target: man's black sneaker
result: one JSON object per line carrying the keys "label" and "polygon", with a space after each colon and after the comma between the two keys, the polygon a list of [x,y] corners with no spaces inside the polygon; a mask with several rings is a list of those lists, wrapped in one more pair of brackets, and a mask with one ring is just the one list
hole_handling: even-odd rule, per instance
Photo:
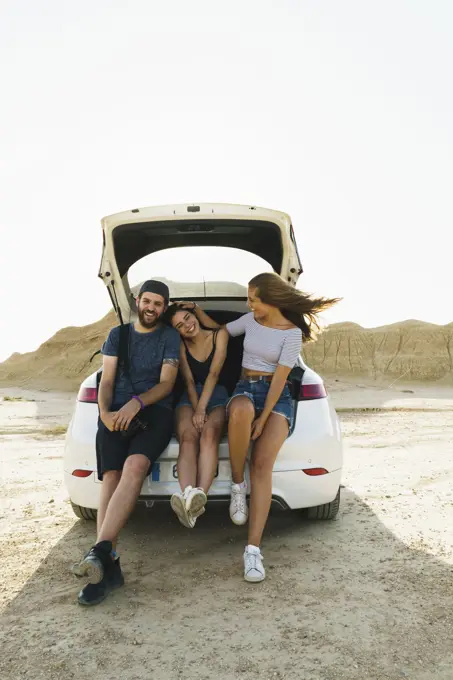
{"label": "man's black sneaker", "polygon": [[73,565],[72,569],[72,573],[78,577],[87,577],[88,582],[92,584],[99,584],[103,579],[104,575],[112,563],[112,543],[109,541],[102,541],[91,548],[89,552],[84,557],[81,562]]}
{"label": "man's black sneaker", "polygon": [[81,605],[90,606],[98,604],[104,600],[110,592],[124,585],[124,578],[121,570],[119,558],[117,558],[109,567],[106,571],[104,576],[100,582],[96,584],[92,583],[88,583],[79,593],[78,597],[78,601]]}

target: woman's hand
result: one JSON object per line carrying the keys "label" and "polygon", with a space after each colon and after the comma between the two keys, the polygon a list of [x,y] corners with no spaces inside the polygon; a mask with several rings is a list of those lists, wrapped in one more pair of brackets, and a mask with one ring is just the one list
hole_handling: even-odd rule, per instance
{"label": "woman's hand", "polygon": [[261,436],[268,418],[264,419],[263,416],[259,416],[253,423],[252,425],[251,436],[251,440],[254,441],[258,439]]}
{"label": "woman's hand", "polygon": [[202,431],[207,418],[206,412],[197,409],[194,414],[192,420],[194,426],[197,431],[201,434]]}

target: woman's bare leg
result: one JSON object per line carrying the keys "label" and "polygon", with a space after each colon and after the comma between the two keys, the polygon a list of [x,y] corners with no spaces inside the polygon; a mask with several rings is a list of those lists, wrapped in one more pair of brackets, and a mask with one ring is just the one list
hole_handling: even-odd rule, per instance
{"label": "woman's bare leg", "polygon": [[250,443],[252,423],[255,417],[255,410],[253,405],[248,397],[238,396],[231,401],[229,408],[228,437],[229,449],[233,484],[239,484],[244,481],[244,475],[245,463]]}
{"label": "woman's bare leg", "polygon": [[177,463],[178,479],[182,492],[189,485],[195,488],[197,481],[197,476],[198,458],[200,442],[200,435],[192,424],[193,410],[191,406],[182,406],[177,409],[176,422],[176,428],[178,440],[180,445],[179,450],[179,454]]}
{"label": "woman's bare leg", "polygon": [[272,495],[272,472],[276,457],[288,435],[289,427],[287,419],[279,414],[271,413],[260,437],[255,443],[252,455],[251,468],[251,488],[248,544],[259,547],[270,508]]}
{"label": "woman's bare leg", "polygon": [[225,419],[225,411],[224,407],[217,407],[210,413],[207,421],[204,426],[201,436],[200,443],[200,452],[198,461],[197,486],[201,488],[207,494],[215,475],[218,462],[218,452],[220,440],[224,429]]}

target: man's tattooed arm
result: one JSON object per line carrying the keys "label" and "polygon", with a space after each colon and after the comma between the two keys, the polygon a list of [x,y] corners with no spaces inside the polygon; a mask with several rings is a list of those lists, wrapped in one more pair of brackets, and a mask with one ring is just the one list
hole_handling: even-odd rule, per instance
{"label": "man's tattooed arm", "polygon": [[164,366],[166,364],[178,369],[179,365],[179,359],[175,358],[166,358],[163,360],[163,364]]}

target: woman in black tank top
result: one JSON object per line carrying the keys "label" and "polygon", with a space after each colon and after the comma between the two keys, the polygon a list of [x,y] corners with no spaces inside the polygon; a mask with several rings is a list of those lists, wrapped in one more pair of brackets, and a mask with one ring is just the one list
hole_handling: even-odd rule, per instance
{"label": "woman in black tank top", "polygon": [[170,306],[166,313],[166,321],[181,334],[180,367],[186,386],[186,390],[177,406],[176,415],[176,431],[180,446],[177,468],[181,491],[172,495],[171,506],[184,526],[193,528],[198,517],[204,513],[207,499],[207,494],[216,473],[218,458],[218,450],[225,423],[225,408],[228,398],[228,394],[225,384],[224,366],[228,342],[228,332],[224,329],[205,329],[201,327],[195,315],[176,304]]}

